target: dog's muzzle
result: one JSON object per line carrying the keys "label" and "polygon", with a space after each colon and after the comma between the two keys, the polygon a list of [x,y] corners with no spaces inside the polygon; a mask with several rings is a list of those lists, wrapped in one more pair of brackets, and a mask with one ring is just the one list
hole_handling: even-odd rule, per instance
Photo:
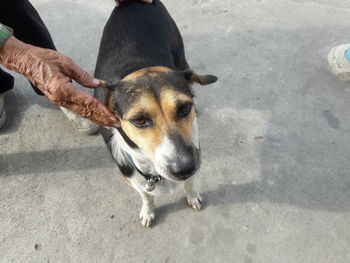
{"label": "dog's muzzle", "polygon": [[191,177],[198,169],[200,165],[200,150],[194,147],[186,147],[186,150],[181,152],[180,153],[176,159],[172,161],[168,167],[167,167],[169,172],[176,180],[183,181]]}

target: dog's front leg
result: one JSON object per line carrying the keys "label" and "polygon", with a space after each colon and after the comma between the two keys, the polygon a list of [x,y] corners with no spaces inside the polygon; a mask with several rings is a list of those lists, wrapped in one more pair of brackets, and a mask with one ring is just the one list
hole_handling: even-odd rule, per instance
{"label": "dog's front leg", "polygon": [[199,194],[195,191],[193,182],[194,180],[194,176],[192,176],[184,182],[184,189],[187,199],[187,201],[190,207],[197,211],[201,209],[201,206],[202,200]]}
{"label": "dog's front leg", "polygon": [[148,194],[145,192],[139,192],[141,196],[142,200],[142,206],[139,217],[143,226],[148,228],[151,224],[155,217],[155,211],[154,213],[155,207],[154,202],[154,198],[153,196]]}

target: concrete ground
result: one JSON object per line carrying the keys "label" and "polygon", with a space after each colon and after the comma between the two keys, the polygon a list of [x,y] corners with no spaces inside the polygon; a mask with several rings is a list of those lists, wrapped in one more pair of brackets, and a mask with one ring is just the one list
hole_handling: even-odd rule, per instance
{"label": "concrete ground", "polygon": [[[144,229],[137,219],[141,203],[138,194],[123,182],[100,136],[84,136],[75,131],[61,111],[34,93],[22,77],[16,77],[16,87],[6,96],[7,123],[0,133],[0,262],[215,262],[272,263],[350,262],[350,120],[349,116],[350,86],[339,81],[328,72],[325,57],[333,45],[350,42],[350,1],[344,0],[163,0],[182,32],[190,65],[198,72],[216,74],[221,80],[212,86],[196,87],[200,111],[200,127],[203,161],[197,184],[205,203],[203,211],[195,212],[187,207],[182,191],[157,200],[157,219],[152,229]],[[93,72],[103,26],[113,7],[113,1],[73,0],[68,1],[32,0],[50,30],[59,50],[70,56],[84,69]]]}

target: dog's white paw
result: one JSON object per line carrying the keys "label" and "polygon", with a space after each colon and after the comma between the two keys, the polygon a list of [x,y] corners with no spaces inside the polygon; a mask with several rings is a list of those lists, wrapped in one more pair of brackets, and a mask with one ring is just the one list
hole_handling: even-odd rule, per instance
{"label": "dog's white paw", "polygon": [[201,209],[202,199],[199,194],[198,196],[197,194],[197,196],[193,198],[188,198],[187,196],[187,201],[190,207],[195,210],[198,211]]}
{"label": "dog's white paw", "polygon": [[152,222],[155,218],[155,214],[154,210],[150,209],[149,207],[145,207],[143,206],[140,213],[139,217],[143,226],[147,228],[150,227],[150,226]]}

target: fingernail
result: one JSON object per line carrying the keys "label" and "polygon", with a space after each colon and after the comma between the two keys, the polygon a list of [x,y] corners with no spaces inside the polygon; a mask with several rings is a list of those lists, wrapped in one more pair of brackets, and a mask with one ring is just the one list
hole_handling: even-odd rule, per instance
{"label": "fingernail", "polygon": [[98,84],[99,86],[101,82],[99,82],[101,81],[95,78],[93,80],[93,84],[98,86]]}

